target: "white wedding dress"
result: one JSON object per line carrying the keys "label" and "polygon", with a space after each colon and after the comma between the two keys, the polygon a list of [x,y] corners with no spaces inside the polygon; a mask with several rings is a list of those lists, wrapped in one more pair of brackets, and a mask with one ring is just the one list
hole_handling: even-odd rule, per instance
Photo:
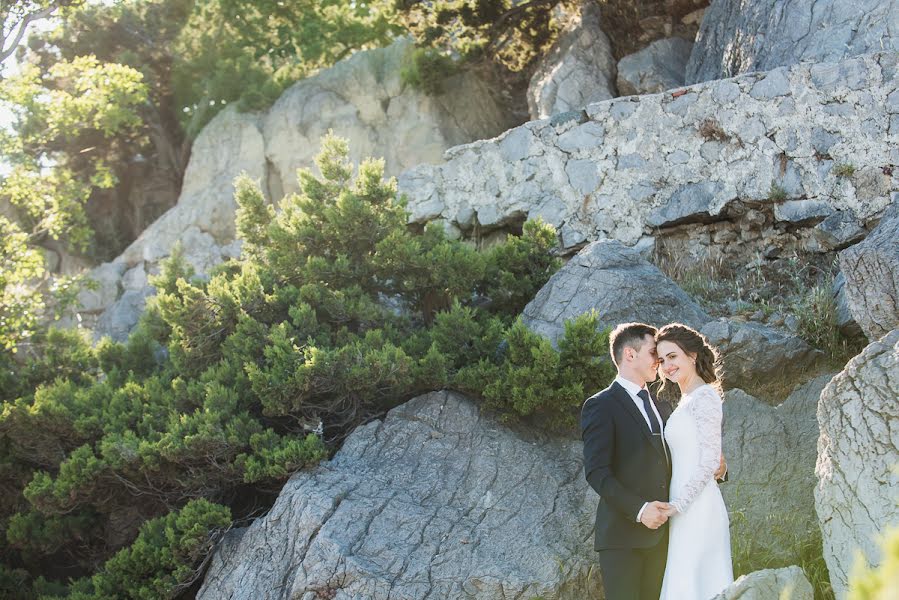
{"label": "white wedding dress", "polygon": [[719,466],[721,447],[722,400],[712,386],[705,384],[685,395],[667,421],[664,431],[672,462],[672,476],[670,488],[670,501],[679,511],[669,519],[669,546],[660,600],[708,600],[718,594],[733,581],[728,514],[713,474]]}

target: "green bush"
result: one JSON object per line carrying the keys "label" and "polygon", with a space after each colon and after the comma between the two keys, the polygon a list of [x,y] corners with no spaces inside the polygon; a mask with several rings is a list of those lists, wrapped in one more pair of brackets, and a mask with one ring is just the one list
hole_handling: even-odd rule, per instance
{"label": "green bush", "polygon": [[555,350],[547,339],[529,330],[519,318],[505,333],[505,341],[498,356],[483,358],[476,364],[461,368],[455,379],[456,386],[485,400],[486,406],[499,411],[502,419],[518,417],[536,417],[545,427],[562,429],[574,427],[582,403],[589,394],[605,386],[613,379],[615,371],[607,354],[609,329],[597,330],[598,314],[592,312],[565,323],[565,335],[559,339],[559,351]]}
{"label": "green bush", "polygon": [[[301,192],[284,197],[277,212],[266,204],[257,185],[245,177],[236,181],[237,230],[244,243],[244,259],[217,267],[207,279],[194,278],[178,248],[151,280],[158,292],[126,343],[103,340],[94,348],[76,333],[51,331],[35,338],[36,357],[4,366],[8,378],[22,383],[5,395],[0,414],[0,471],[9,488],[0,501],[0,564],[0,586],[31,585],[29,597],[58,594],[55,565],[67,563],[84,576],[69,587],[70,597],[170,597],[188,583],[208,546],[206,534],[231,518],[203,501],[240,504],[247,494],[269,493],[296,471],[319,462],[357,425],[420,393],[466,382],[459,374],[483,364],[485,376],[465,386],[502,414],[547,416],[550,425],[569,425],[576,406],[604,375],[598,357],[605,345],[592,320],[572,324],[558,351],[520,325],[507,325],[560,264],[552,254],[556,233],[542,222],[525,223],[523,235],[482,254],[433,226],[414,232],[394,180],[383,180],[383,161],[349,164],[347,142],[328,135],[317,160],[321,177],[304,170],[299,176]],[[525,388],[539,382],[545,392],[539,398]],[[514,392],[510,400],[499,397],[504,385]]]}
{"label": "green bush", "polygon": [[414,48],[405,58],[400,74],[402,81],[409,86],[419,89],[430,95],[437,95],[444,91],[443,85],[445,80],[458,72],[458,66],[452,58],[439,50],[431,48]]}

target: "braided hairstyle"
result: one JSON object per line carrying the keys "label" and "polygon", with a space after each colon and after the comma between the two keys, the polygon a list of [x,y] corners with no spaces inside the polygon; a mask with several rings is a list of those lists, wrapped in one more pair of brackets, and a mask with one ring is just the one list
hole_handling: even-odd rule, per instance
{"label": "braided hairstyle", "polygon": [[[679,323],[671,323],[661,328],[655,336],[656,344],[665,341],[674,343],[686,354],[695,354],[696,358],[695,364],[697,373],[702,380],[716,388],[719,394],[723,396],[721,386],[721,365],[719,356],[717,351],[701,333],[686,325]],[[679,398],[679,389],[677,384],[662,377],[662,386],[659,394],[667,399],[674,399]]]}

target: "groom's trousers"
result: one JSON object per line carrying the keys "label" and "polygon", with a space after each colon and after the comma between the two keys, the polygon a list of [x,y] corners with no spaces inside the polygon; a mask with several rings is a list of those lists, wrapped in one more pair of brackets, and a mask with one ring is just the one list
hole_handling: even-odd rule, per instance
{"label": "groom's trousers", "polygon": [[599,550],[599,558],[606,600],[659,600],[667,556],[668,536],[666,531],[657,545],[647,548]]}

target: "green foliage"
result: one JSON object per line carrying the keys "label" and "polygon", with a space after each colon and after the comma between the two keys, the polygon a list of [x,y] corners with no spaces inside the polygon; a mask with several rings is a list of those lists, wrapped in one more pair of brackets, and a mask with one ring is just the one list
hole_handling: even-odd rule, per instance
{"label": "green foliage", "polygon": [[9,218],[0,216],[0,351],[13,352],[35,332],[40,321],[49,317],[73,299],[75,279],[58,277],[54,283],[46,280],[43,249],[57,244],[75,251],[87,251],[92,235],[84,207],[93,190],[112,187],[116,181],[108,163],[102,160],[85,161],[84,157],[66,152],[63,148],[77,146],[83,153],[92,149],[91,144],[107,144],[113,137],[132,131],[140,121],[136,110],[147,98],[141,73],[122,65],[100,63],[94,56],[82,56],[69,61],[58,61],[43,72],[36,66],[24,65],[18,75],[0,80],[0,103],[15,116],[11,131],[0,131],[0,156],[10,171],[0,178],[0,203],[7,207]]}
{"label": "green foliage", "polygon": [[483,397],[487,406],[498,410],[504,418],[536,416],[550,428],[572,428],[575,424],[579,408],[590,392],[605,386],[614,378],[614,369],[607,355],[609,329],[599,331],[597,327],[598,316],[594,311],[565,323],[565,334],[559,341],[559,351],[555,350],[547,339],[530,331],[519,319],[505,333],[504,351],[498,360],[481,359],[477,364],[461,368],[456,379],[456,385],[464,390]]}
{"label": "green foliage", "polygon": [[823,282],[807,289],[793,301],[793,311],[799,322],[798,334],[811,345],[824,351],[835,366],[842,366],[852,357],[859,353],[863,347],[862,340],[849,340],[841,333],[838,325],[837,308],[832,289],[832,278],[825,278]]}
{"label": "green foliage", "polygon": [[[300,193],[285,196],[277,212],[267,205],[256,184],[244,177],[236,181],[237,230],[243,241],[244,259],[219,267],[208,279],[195,278],[178,247],[151,280],[158,290],[139,326],[124,344],[103,339],[95,348],[75,333],[51,332],[34,345],[38,355],[13,368],[22,372],[22,384],[7,396],[0,412],[0,471],[11,485],[0,504],[1,562],[28,565],[29,576],[63,560],[87,574],[106,560],[102,570],[69,586],[70,597],[164,597],[192,576],[198,555],[189,550],[174,550],[182,524],[172,522],[190,500],[229,501],[247,490],[275,490],[292,472],[316,464],[355,426],[420,393],[464,383],[500,412],[548,416],[548,424],[570,424],[573,407],[607,375],[600,360],[605,344],[593,316],[571,324],[557,351],[520,324],[505,326],[557,267],[554,230],[541,223],[525,223],[523,235],[482,254],[433,226],[418,232],[409,227],[404,200],[397,196],[395,179],[383,180],[383,161],[368,160],[356,168],[349,162],[346,141],[328,135],[316,163],[321,176],[300,172]],[[482,365],[486,377],[458,377],[473,365]],[[194,511],[201,533],[211,525]],[[509,402],[500,396],[502,386],[514,391]],[[108,537],[113,526],[121,528],[114,544]],[[111,559],[109,547],[127,546]]]}
{"label": "green foliage", "polygon": [[561,265],[561,260],[552,253],[557,246],[557,236],[555,230],[539,218],[525,223],[520,237],[511,237],[503,244],[491,247],[487,256],[488,267],[483,287],[484,294],[492,300],[495,310],[511,314],[520,313],[542,285]]}
{"label": "green foliage", "polygon": [[231,523],[231,512],[225,507],[200,499],[187,503],[182,509],[144,523],[135,542],[111,557],[91,579],[76,581],[67,597],[72,600],[105,600],[111,598],[122,598],[148,600],[175,598],[197,578],[199,566]]}
{"label": "green foliage", "polygon": [[444,91],[443,83],[448,78],[458,72],[458,66],[451,57],[434,48],[414,48],[405,59],[400,74],[404,83],[418,89],[430,95],[437,95]]}
{"label": "green foliage", "polygon": [[772,183],[768,195],[768,200],[772,202],[784,202],[787,198],[787,193],[783,187],[776,183]]}
{"label": "green foliage", "polygon": [[855,173],[856,169],[855,166],[849,163],[841,163],[834,166],[832,171],[836,177],[845,178],[851,177]]}
{"label": "green foliage", "polygon": [[78,250],[86,250],[91,233],[83,207],[93,188],[109,188],[116,182],[109,165],[101,159],[87,163],[63,151],[67,145],[77,145],[84,149],[84,142],[108,143],[115,135],[133,130],[141,122],[136,109],[147,100],[147,90],[138,71],[123,65],[99,62],[94,56],[79,56],[70,61],[58,61],[42,73],[38,67],[25,65],[19,74],[0,82],[0,99],[15,116],[12,134],[6,133],[0,139],[0,151],[12,170],[0,182],[0,196],[14,208],[18,221],[33,243],[47,238],[65,241]]}
{"label": "green foliage", "polygon": [[785,514],[772,514],[767,517],[763,528],[767,537],[763,543],[758,536],[758,526],[749,523],[743,511],[731,509],[731,547],[734,575],[736,577],[764,569],[775,569],[793,565],[799,566],[812,586],[815,600],[834,600],[834,594],[830,582],[829,572],[823,556],[823,544],[820,529],[816,521],[807,519],[804,527],[796,528],[797,515]]}
{"label": "green foliage", "polygon": [[559,27],[552,17],[554,10],[561,0],[514,2],[510,0],[440,0],[436,1],[414,0],[392,0],[400,21],[414,35],[421,46],[429,48],[444,48],[467,59],[479,56],[488,56],[514,71],[522,71],[532,64],[552,41]]}
{"label": "green foliage", "polygon": [[881,556],[877,567],[868,566],[860,555],[857,560],[850,577],[849,600],[890,600],[896,597],[897,590],[899,590],[899,530],[895,526],[886,530],[881,541]]}

